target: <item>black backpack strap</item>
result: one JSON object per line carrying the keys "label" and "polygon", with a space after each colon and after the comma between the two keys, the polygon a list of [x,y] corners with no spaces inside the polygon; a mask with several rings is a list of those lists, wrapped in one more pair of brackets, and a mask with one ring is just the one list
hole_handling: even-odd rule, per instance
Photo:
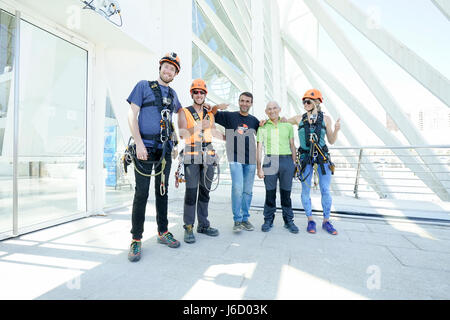
{"label": "black backpack strap", "polygon": [[205,108],[202,109],[202,117],[201,119],[199,115],[193,106],[189,106],[187,109],[189,110],[193,117],[196,122],[202,121],[200,120],[203,119],[207,119],[205,115],[206,114],[207,116],[207,112]]}

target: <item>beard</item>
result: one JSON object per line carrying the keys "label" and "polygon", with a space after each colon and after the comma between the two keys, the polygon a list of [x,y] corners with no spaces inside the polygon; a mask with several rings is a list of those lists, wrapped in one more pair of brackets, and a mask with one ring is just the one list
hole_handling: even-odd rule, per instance
{"label": "beard", "polygon": [[172,77],[165,75],[161,73],[160,72],[160,77],[161,81],[162,81],[167,84],[168,84],[172,81],[174,77]]}
{"label": "beard", "polygon": [[248,113],[250,108],[251,107],[240,107],[240,111],[244,113]]}

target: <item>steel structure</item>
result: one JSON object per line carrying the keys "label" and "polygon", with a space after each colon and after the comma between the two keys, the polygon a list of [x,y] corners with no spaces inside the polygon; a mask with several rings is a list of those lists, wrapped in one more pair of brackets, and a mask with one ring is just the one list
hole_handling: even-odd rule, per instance
{"label": "steel structure", "polygon": [[[264,106],[270,100],[280,101],[283,111],[289,115],[303,113],[300,96],[306,88],[295,88],[288,77],[284,59],[290,59],[298,67],[309,86],[318,88],[327,96],[326,107],[335,120],[340,114],[338,104],[334,102],[332,96],[337,96],[367,127],[371,132],[387,145],[394,146],[393,152],[440,200],[450,201],[448,181],[450,175],[448,165],[435,160],[437,154],[431,148],[418,148],[414,154],[403,145],[427,146],[427,142],[400,105],[391,89],[383,83],[365,56],[354,44],[329,11],[334,11],[393,62],[404,70],[406,74],[428,91],[446,106],[450,108],[450,81],[446,76],[390,32],[379,25],[374,29],[366,22],[371,18],[350,0],[305,0],[301,1],[237,0],[194,0],[193,5],[193,77],[202,77],[208,82],[219,82],[229,90],[213,91],[210,99],[214,102],[228,101],[236,111],[237,95],[243,91],[251,91],[255,96],[253,112],[257,117],[264,118]],[[339,77],[320,63],[319,29],[324,30],[348,62],[352,69],[396,126],[404,139],[390,131],[373,113],[370,107],[349,91],[348,84],[340,82]],[[373,164],[364,162],[361,173],[380,197],[390,194],[388,185],[379,176]],[[303,38],[289,30],[289,24],[298,19],[309,19],[311,28],[307,32],[314,35],[312,41]],[[356,147],[363,145],[353,128],[343,126],[342,134],[351,146]],[[450,10],[446,1],[430,0],[448,20]],[[308,41],[315,44],[315,55],[305,48]],[[303,9],[294,13],[294,5]],[[284,11],[279,10],[284,5]]]}

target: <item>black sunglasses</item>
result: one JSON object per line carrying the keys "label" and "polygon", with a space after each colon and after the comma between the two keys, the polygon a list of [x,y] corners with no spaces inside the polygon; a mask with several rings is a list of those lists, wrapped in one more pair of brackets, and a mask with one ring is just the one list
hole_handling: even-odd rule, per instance
{"label": "black sunglasses", "polygon": [[192,90],[193,94],[205,94],[205,92],[200,90],[193,90],[193,92]]}
{"label": "black sunglasses", "polygon": [[304,101],[303,99],[303,104],[307,104],[308,105],[313,103],[312,100],[306,99]]}

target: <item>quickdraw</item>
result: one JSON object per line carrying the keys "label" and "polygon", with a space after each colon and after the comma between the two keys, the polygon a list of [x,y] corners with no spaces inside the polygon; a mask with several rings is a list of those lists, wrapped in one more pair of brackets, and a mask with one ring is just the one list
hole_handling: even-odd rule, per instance
{"label": "quickdraw", "polygon": [[184,154],[183,150],[179,153],[178,158],[178,166],[176,171],[175,172],[175,187],[178,188],[180,183],[182,183],[186,182],[184,170]]}

